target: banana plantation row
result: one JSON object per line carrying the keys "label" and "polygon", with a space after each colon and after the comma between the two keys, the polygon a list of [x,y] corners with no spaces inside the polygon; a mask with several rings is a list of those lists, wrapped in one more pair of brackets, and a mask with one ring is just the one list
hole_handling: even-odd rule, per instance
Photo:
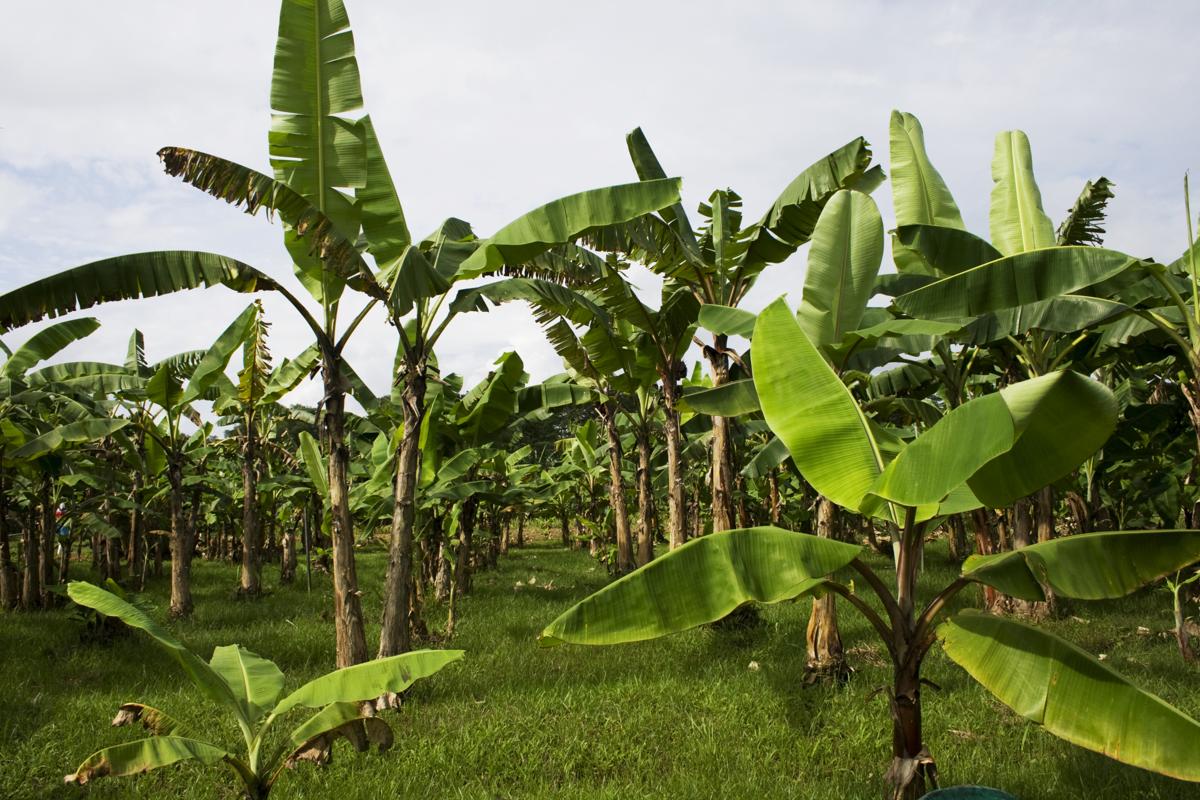
{"label": "banana plantation row", "polygon": [[[248,213],[279,217],[295,281],[282,281],[223,254],[175,250],[117,256],[46,277],[0,296],[0,325],[6,331],[99,304],[202,288],[279,295],[310,330],[313,344],[289,359],[272,356],[262,304],[255,299],[206,348],[149,363],[140,331],[114,361],[42,363],[99,327],[81,316],[43,328],[5,356],[0,383],[0,593],[5,607],[32,610],[70,599],[141,627],[169,648],[192,679],[240,715],[249,755],[214,754],[169,733],[89,758],[72,779],[127,774],[190,758],[229,761],[253,798],[274,785],[250,727],[299,706],[321,709],[291,740],[326,754],[335,730],[379,733],[362,709],[393,705],[399,691],[457,657],[456,651],[426,651],[425,606],[444,601],[449,615],[439,638],[453,637],[457,601],[536,518],[560,526],[563,545],[585,546],[622,578],[549,623],[541,642],[597,645],[649,639],[719,620],[742,605],[813,597],[807,640],[810,676],[843,679],[849,672],[836,609],[847,604],[869,619],[894,665],[892,794],[915,798],[938,782],[921,723],[922,660],[934,643],[1015,711],[1074,743],[1183,780],[1200,780],[1200,726],[1068,643],[1021,620],[1053,615],[1062,599],[1119,597],[1166,577],[1175,591],[1179,651],[1191,660],[1185,586],[1200,555],[1200,533],[1193,532],[1200,423],[1200,327],[1195,248],[1165,263],[1104,248],[1103,218],[1114,187],[1103,176],[1087,184],[1057,227],[1042,206],[1026,135],[1010,131],[996,137],[988,234],[970,233],[911,113],[891,113],[887,175],[861,137],[803,168],[759,218],[747,220],[732,189],[713,190],[693,218],[641,129],[626,138],[637,180],[556,199],[484,237],[454,217],[419,239],[411,234],[370,117],[364,115],[349,20],[340,0],[283,0],[271,89],[270,175],[182,146],[159,151],[167,173]],[[295,581],[299,565],[331,573],[336,663],[345,679],[276,702],[284,678],[272,664],[239,647],[220,648],[208,665],[122,596],[170,565],[170,615],[192,613],[191,561],[196,557],[241,560],[239,595],[260,595],[265,563],[278,563],[280,584]],[[526,302],[565,366],[562,374],[532,385],[518,353],[506,352],[475,387],[438,368],[437,345],[460,317],[510,302]],[[382,314],[395,330],[394,384],[386,395],[373,394],[343,355],[363,319]],[[377,660],[370,661],[355,563],[356,545],[384,539],[389,556]],[[931,599],[914,596],[925,540],[944,531],[962,575]],[[803,276],[803,290],[753,314],[742,303],[766,269]],[[967,585],[983,585],[985,611],[945,615],[952,598]],[[657,303],[634,289],[628,267],[641,264],[662,279]],[[308,376],[323,382],[316,408],[284,403]],[[86,559],[110,591],[67,582]],[[870,547],[894,560],[894,575],[877,573],[859,556]],[[896,217],[886,226],[871,195],[888,183]],[[241,670],[266,683],[240,689],[229,676]],[[882,264],[889,235],[895,270]]]}

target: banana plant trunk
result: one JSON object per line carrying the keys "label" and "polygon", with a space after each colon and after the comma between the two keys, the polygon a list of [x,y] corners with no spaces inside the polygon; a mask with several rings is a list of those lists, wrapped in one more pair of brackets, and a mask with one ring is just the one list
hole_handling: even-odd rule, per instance
{"label": "banana plant trunk", "polygon": [[639,567],[649,563],[653,559],[654,503],[651,470],[651,445],[648,429],[639,431],[637,440],[638,452],[638,501],[639,521],[637,537],[637,563]]}
{"label": "banana plant trunk", "polygon": [[460,515],[459,538],[455,568],[452,577],[451,598],[471,591],[472,578],[471,569],[473,539],[476,523],[478,500],[474,497],[468,497],[463,503]]}
{"label": "banana plant trunk", "polygon": [[[909,508],[899,538],[896,565],[897,592],[893,610],[892,648],[894,680],[890,695],[890,703],[893,720],[893,761],[885,777],[893,800],[916,800],[926,793],[927,781],[937,788],[937,768],[923,741],[920,669],[929,644],[928,631],[919,629],[915,622],[917,575],[921,559],[924,525],[915,523],[915,509]],[[940,597],[931,607],[944,601]]]}
{"label": "banana plant trunk", "polygon": [[[830,592],[821,597],[814,599],[806,633],[807,661],[806,668],[811,678],[841,680],[847,675],[848,669],[838,626],[835,596]],[[816,502],[817,519],[816,532],[820,538],[836,539],[836,508],[830,500],[822,496]]]}
{"label": "banana plant trunk", "polygon": [[327,456],[328,483],[330,495],[331,533],[333,557],[334,611],[337,667],[342,668],[365,662],[368,658],[354,554],[354,535],[348,493],[349,450],[345,442],[345,396],[338,358],[327,355],[323,367],[325,415],[323,421],[323,435]]}
{"label": "banana plant trunk", "polygon": [[39,530],[33,505],[31,502],[24,529],[23,542],[24,565],[21,598],[21,605],[24,610],[31,610],[41,607],[41,588],[39,563],[40,549],[40,541]]}
{"label": "banana plant trunk", "polygon": [[614,516],[617,552],[616,559],[616,569],[619,575],[631,571],[634,561],[630,526],[627,507],[625,501],[625,489],[621,470],[622,452],[620,438],[616,423],[617,411],[615,402],[609,401],[598,404],[597,410],[604,427],[609,448],[609,471],[610,475],[609,488],[610,503]]}
{"label": "banana plant trunk", "polygon": [[680,423],[680,415],[677,407],[678,387],[673,372],[662,376],[663,392],[664,426],[668,473],[667,477],[668,531],[669,549],[675,549],[687,541],[686,519],[686,504],[684,478],[682,460],[682,433]]}
{"label": "banana plant trunk", "polygon": [[52,478],[49,473],[43,473],[41,485],[41,550],[38,564],[41,592],[40,603],[43,608],[50,608],[53,602],[50,587],[53,582],[53,576],[55,567],[54,548],[57,537],[57,526],[55,520],[55,511],[52,495]]}
{"label": "banana plant trunk", "polygon": [[11,560],[8,524],[8,503],[7,488],[5,484],[5,474],[2,460],[0,460],[0,608],[10,610],[16,607],[18,603],[18,574]]}
{"label": "banana plant trunk", "polygon": [[383,658],[407,652],[411,649],[410,609],[412,604],[410,595],[416,492],[420,466],[420,429],[423,417],[426,388],[425,363],[421,362],[406,365],[401,403],[403,414],[403,431],[398,453],[394,493],[395,498],[389,544],[389,560],[386,577],[381,637],[378,658]]}
{"label": "banana plant trunk", "polygon": [[[713,416],[712,421],[712,449],[711,456],[713,533],[734,528],[733,514],[734,480],[732,461],[731,420],[726,417]],[[704,354],[709,362],[711,376],[714,388],[729,382],[729,362],[726,353],[727,337],[723,335],[714,336],[713,346],[704,348]]]}
{"label": "banana plant trunk", "polygon": [[191,614],[194,606],[191,590],[191,567],[193,544],[183,506],[182,467],[177,454],[170,454],[167,468],[169,485],[171,572],[170,613],[174,617],[183,617]]}
{"label": "banana plant trunk", "polygon": [[240,579],[239,594],[248,597],[255,597],[261,594],[260,539],[260,524],[258,512],[257,479],[257,431],[253,411],[245,415],[245,439],[243,444],[242,477],[243,481],[242,536],[242,559]]}
{"label": "banana plant trunk", "polygon": [[[143,549],[145,545],[145,522],[142,516],[142,468],[133,469],[133,480],[130,489],[130,500],[133,506],[130,510],[130,551],[126,554],[128,558],[128,575],[138,590],[142,589],[142,579],[145,574],[143,567]],[[139,436],[138,447],[138,464],[144,463],[142,458],[142,444]]]}

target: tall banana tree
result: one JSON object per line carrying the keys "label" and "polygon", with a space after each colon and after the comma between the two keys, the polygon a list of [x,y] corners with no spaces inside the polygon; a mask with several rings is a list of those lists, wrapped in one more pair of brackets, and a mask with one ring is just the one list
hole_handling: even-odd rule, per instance
{"label": "tall banana tree", "polygon": [[253,597],[261,594],[261,571],[260,554],[262,542],[258,487],[262,461],[260,436],[267,416],[280,400],[299,385],[316,367],[319,357],[317,347],[308,347],[293,359],[285,359],[274,369],[267,339],[269,327],[261,303],[256,302],[242,344],[242,363],[237,382],[226,387],[229,391],[214,403],[214,411],[223,414],[236,414],[241,426],[240,437],[242,485],[242,560],[238,591],[241,596]]}
{"label": "tall banana tree", "polygon": [[[1116,423],[1116,402],[1105,386],[1066,370],[1023,382],[962,404],[909,443],[883,441],[794,314],[781,299],[759,314],[752,347],[756,385],[767,422],[787,446],[799,470],[818,492],[844,508],[866,514],[894,513],[902,519],[894,592],[860,557],[863,547],[770,527],[729,531],[690,542],[577,604],[543,630],[542,643],[611,644],[655,638],[719,619],[741,604],[777,602],[815,593],[834,592],[861,612],[879,636],[892,661],[893,760],[886,777],[892,798],[917,798],[938,781],[922,722],[922,663],[931,646],[940,641],[948,656],[1011,708],[1060,737],[1129,764],[1200,782],[1200,724],[1132,684],[1084,651],[1050,633],[1016,621],[966,611],[944,618],[949,601],[964,588],[977,582],[1034,601],[1048,594],[1089,599],[1123,596],[1200,558],[1200,533],[1193,531],[1112,532],[1069,537],[967,561],[960,576],[921,606],[915,590],[919,547],[930,520],[984,505],[1003,506],[1070,472],[1104,443]],[[877,602],[867,603],[852,584],[828,576],[851,569]]]}
{"label": "tall banana tree", "polygon": [[[600,250],[621,252],[688,288],[701,304],[735,308],[740,304],[767,266],[785,261],[811,237],[822,208],[838,190],[852,188],[869,193],[883,181],[882,169],[870,166],[871,151],[863,138],[857,138],[803,170],[783,191],[759,221],[743,226],[740,197],[730,189],[714,191],[699,210],[707,221],[698,232],[679,203],[627,226],[599,231],[592,243]],[[714,531],[733,527],[734,476],[729,423],[725,417],[713,417],[712,448],[712,508]],[[627,146],[637,174],[644,181],[660,180],[666,174],[640,128],[627,135]],[[716,388],[726,383],[729,377],[730,357],[727,333],[715,333],[703,350]]]}

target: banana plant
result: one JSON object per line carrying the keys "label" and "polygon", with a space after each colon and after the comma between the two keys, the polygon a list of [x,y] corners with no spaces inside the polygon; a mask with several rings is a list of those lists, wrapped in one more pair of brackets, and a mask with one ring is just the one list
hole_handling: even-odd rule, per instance
{"label": "banana plant", "polygon": [[[1119,598],[1200,558],[1200,531],[1121,531],[1066,537],[991,556],[972,556],[958,578],[920,606],[916,591],[918,553],[925,530],[939,517],[979,507],[1004,505],[1066,475],[1104,443],[1116,424],[1116,402],[1104,385],[1065,370],[1021,382],[960,405],[908,444],[884,439],[822,355],[799,320],[781,298],[759,314],[752,347],[756,385],[767,422],[787,446],[799,470],[816,491],[849,511],[902,518],[894,591],[860,558],[863,547],[772,527],[735,530],[693,541],[601,590],[564,613],[542,632],[541,643],[611,644],[655,638],[719,619],[743,603],[776,603],[819,593],[834,593],[865,615],[892,660],[893,759],[886,778],[892,798],[917,798],[937,782],[937,769],[926,742],[922,724],[922,663],[931,646],[940,641],[948,656],[1011,708],[1060,737],[1127,763],[1187,780],[1200,781],[1200,724],[1136,687],[1084,651],[1050,633],[1016,621],[967,611],[946,617],[949,602],[968,585],[982,584],[1033,602],[1048,594],[1084,599]],[[859,594],[856,585],[826,576],[851,569],[882,610]]]}
{"label": "banana plant", "polygon": [[[114,727],[140,723],[152,736],[96,751],[64,780],[81,786],[101,777],[134,775],[190,760],[206,765],[224,763],[234,771],[248,800],[266,800],[284,770],[306,760],[319,765],[330,762],[332,745],[343,737],[362,753],[373,744],[384,752],[394,740],[388,723],[375,715],[369,701],[387,692],[397,693],[464,657],[462,650],[423,650],[337,670],[309,682],[280,699],[286,678],[274,663],[238,645],[218,646],[207,663],[181,643],[143,611],[107,590],[82,582],[71,582],[67,594],[76,603],[144,631],[170,655],[205,699],[215,703],[234,718],[243,738],[244,750],[239,754],[189,735],[187,725],[161,709],[140,703],[123,703],[113,721]],[[294,710],[315,710],[310,716],[281,738],[268,736],[277,721]]]}
{"label": "banana plant", "polygon": [[308,347],[294,358],[285,359],[273,368],[267,339],[270,324],[266,321],[261,303],[256,300],[242,345],[242,364],[237,383],[225,385],[227,392],[214,402],[214,411],[219,414],[236,414],[241,427],[242,485],[242,561],[238,590],[240,596],[255,597],[261,593],[260,549],[263,542],[259,514],[258,484],[262,461],[260,435],[272,409],[316,369],[320,353],[315,345]]}
{"label": "banana plant", "polygon": [[[623,253],[692,292],[701,305],[715,305],[722,309],[738,307],[767,266],[785,261],[810,239],[822,208],[838,190],[852,188],[869,194],[884,180],[881,168],[870,166],[872,155],[867,142],[860,136],[811,165],[793,179],[757,223],[743,225],[741,196],[729,189],[714,191],[699,210],[707,221],[697,232],[679,202],[615,230],[601,230],[590,242],[599,250]],[[714,415],[712,437],[712,512],[715,531],[733,527],[734,470],[728,419]],[[627,135],[626,144],[636,172],[643,181],[660,180],[666,174],[640,127]],[[729,380],[730,356],[727,333],[715,331],[703,351],[711,371],[714,387],[720,387]]]}
{"label": "banana plant", "polygon": [[[21,416],[32,424],[36,424],[30,403],[36,396],[28,392],[28,373],[41,362],[56,355],[69,345],[93,333],[99,326],[98,319],[81,318],[50,325],[32,336],[13,351],[0,342],[5,358],[0,365],[0,419],[4,420],[0,433],[0,607],[8,609],[18,605],[18,585],[22,582],[11,560],[8,526],[9,499],[6,488],[6,470],[12,470],[17,464],[5,464],[10,453],[38,434],[30,425],[20,425]],[[26,573],[27,591],[23,603],[28,608],[39,604],[43,591],[35,571]],[[31,539],[38,533],[30,527],[27,533],[26,550],[38,551],[38,543]]]}

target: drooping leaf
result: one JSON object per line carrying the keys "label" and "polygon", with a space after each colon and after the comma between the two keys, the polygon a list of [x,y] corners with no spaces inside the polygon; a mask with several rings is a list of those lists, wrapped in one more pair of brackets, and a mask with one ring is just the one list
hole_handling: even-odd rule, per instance
{"label": "drooping leaf", "polygon": [[1200,724],[1158,698],[1138,688],[1084,650],[1056,636],[1029,625],[997,616],[964,611],[941,625],[936,632],[948,656],[1010,708],[1059,737],[1122,762],[1185,780],[1200,781]]}
{"label": "drooping leaf", "polygon": [[386,693],[401,693],[416,681],[432,675],[447,665],[464,658],[464,650],[417,650],[340,669],[309,682],[288,695],[276,705],[273,714],[279,715],[298,707],[321,708],[333,703],[356,703],[377,698]]}
{"label": "drooping leaf", "polygon": [[770,471],[784,462],[790,456],[785,444],[779,437],[773,436],[765,445],[758,450],[747,465],[742,469],[742,474],[749,479],[754,480],[766,476]]}
{"label": "drooping leaf", "polygon": [[1178,530],[1148,530],[1088,533],[1052,539],[1009,552],[985,556],[972,555],[963,566],[963,575],[1017,597],[1028,600],[1045,600],[1042,585],[1050,587],[1057,596],[1093,600],[1123,597],[1144,586],[1200,560],[1200,531]]}
{"label": "drooping leaf", "polygon": [[356,703],[333,703],[315,714],[289,734],[289,739],[294,749],[286,758],[281,766],[290,767],[301,761],[308,761],[319,765],[328,764],[332,756],[332,747],[337,738],[345,738],[359,752],[365,752],[372,743],[377,745],[380,752],[385,751],[391,747],[393,740],[391,729],[384,720],[378,717],[363,717]]}
{"label": "drooping leaf", "polygon": [[1031,150],[1027,136],[1021,131],[1006,131],[997,135],[992,166],[993,189],[991,198],[990,223],[992,243],[1001,253],[1009,256],[1042,248],[1052,247],[1057,243],[1052,222],[1042,208],[1041,196],[1033,172]]}
{"label": "drooping leaf", "polygon": [[749,602],[774,603],[819,591],[826,575],[848,565],[861,551],[861,547],[769,526],[719,532],[692,540],[600,590],[562,614],[544,630],[538,640],[544,645],[563,644],[607,645],[645,640],[672,634],[723,618],[737,607]]}
{"label": "drooping leaf", "polygon": [[221,748],[195,739],[173,736],[156,736],[106,748],[94,753],[79,766],[75,773],[65,776],[65,782],[84,785],[95,779],[108,776],[119,777],[139,774],[184,761],[195,760],[203,764],[213,764],[218,762],[235,760],[234,756]]}
{"label": "drooping leaf", "polygon": [[224,679],[206,663],[183,645],[143,611],[112,593],[86,582],[72,581],[68,586],[68,595],[77,604],[93,609],[106,616],[116,617],[126,624],[144,631],[160,644],[179,665],[193,682],[209,699],[240,714],[240,708]]}
{"label": "drooping leaf", "polygon": [[483,242],[459,267],[459,276],[463,278],[475,277],[502,267],[521,265],[554,246],[569,243],[603,227],[623,223],[679,202],[680,180],[675,178],[626,184],[591,190],[557,199],[514,220]]}
{"label": "drooping leaf", "polygon": [[64,321],[47,327],[35,334],[13,352],[0,369],[0,375],[12,379],[18,379],[38,363],[54,356],[68,345],[89,335],[99,328],[100,324],[97,319],[89,317]]}
{"label": "drooping leaf", "polygon": [[870,168],[872,153],[867,142],[860,136],[806,168],[786,187],[757,225],[742,260],[742,270],[755,273],[767,265],[785,260],[810,239],[825,203],[840,189],[855,188],[868,192],[882,175],[878,167]]}
{"label": "drooping leaf", "polygon": [[1111,181],[1104,177],[1100,177],[1094,182],[1088,181],[1067,216],[1060,225],[1056,233],[1056,240],[1058,245],[1087,245],[1102,246],[1105,231],[1103,227],[1107,204],[1114,196]]}
{"label": "drooping leaf", "polygon": [[716,304],[704,304],[699,308],[698,322],[699,326],[717,335],[737,335],[748,339],[752,338],[757,316],[753,313],[739,308]]}
{"label": "drooping leaf", "polygon": [[694,390],[685,390],[683,401],[684,405],[697,413],[722,417],[736,417],[759,410],[760,404],[753,380],[748,378],[728,382],[714,387]]}
{"label": "drooping leaf", "polygon": [[318,272],[317,280],[329,287],[332,280],[345,283],[378,299],[384,299],[384,292],[355,246],[354,235],[336,224],[333,218],[314,204],[313,200],[282,181],[218,156],[179,147],[164,147],[158,154],[167,172],[192,186],[227,202],[254,216],[261,209],[278,214],[289,227],[288,235],[295,238],[295,246],[289,247],[301,276]]}
{"label": "drooping leaf", "polygon": [[120,256],[89,263],[29,283],[0,296],[0,330],[7,330],[42,319],[55,317],[106,302],[160,296],[187,289],[223,285],[242,293],[275,288],[276,284],[264,274],[241,262],[217,254],[192,251],[157,251]]}
{"label": "drooping leaf", "polygon": [[130,420],[123,418],[90,418],[75,421],[53,428],[45,433],[30,440],[7,457],[16,460],[33,460],[58,451],[67,445],[98,441],[110,436],[128,425]]}
{"label": "drooping leaf", "polygon": [[772,430],[787,446],[801,474],[818,492],[844,508],[858,510],[883,468],[883,461],[866,419],[848,390],[806,335],[782,297],[759,314],[752,350],[755,383],[763,413]]}

